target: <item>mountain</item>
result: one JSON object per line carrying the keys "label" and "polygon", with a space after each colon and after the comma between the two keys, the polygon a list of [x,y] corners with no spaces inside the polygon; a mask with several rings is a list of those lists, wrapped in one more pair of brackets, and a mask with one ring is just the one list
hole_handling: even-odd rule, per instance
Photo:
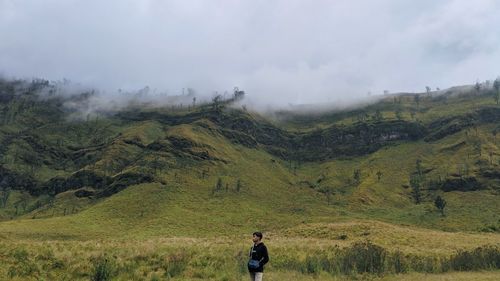
{"label": "mountain", "polygon": [[246,242],[254,230],[263,230],[272,254],[266,275],[269,280],[333,280],[357,273],[388,273],[386,280],[398,280],[404,272],[406,280],[432,279],[497,280],[498,271],[474,273],[452,272],[499,268],[500,218],[500,152],[497,134],[500,130],[500,109],[492,89],[463,86],[437,92],[388,95],[372,99],[364,104],[342,109],[307,106],[263,114],[245,108],[243,91],[228,99],[215,98],[210,102],[198,102],[191,96],[170,97],[167,102],[152,102],[144,92],[117,102],[104,97],[94,90],[80,90],[43,81],[0,80],[0,257],[0,279],[21,280],[158,280],[242,280],[246,272]]}
{"label": "mountain", "polygon": [[[390,95],[364,106],[316,113],[281,111],[271,117],[239,108],[232,100],[186,107],[133,105],[108,111],[81,111],[95,93],[87,92],[72,95],[56,94],[50,83],[38,80],[30,82],[3,80],[0,86],[0,174],[1,198],[0,219],[6,221],[10,232],[22,235],[28,222],[31,232],[84,236],[141,234],[149,237],[161,233],[196,235],[212,234],[222,228],[229,233],[244,233],[252,229],[277,230],[305,222],[328,222],[352,218],[371,219],[449,230],[496,231],[500,228],[498,194],[500,187],[500,152],[496,135],[500,128],[500,108],[493,99],[493,90],[487,89],[478,92],[473,89],[443,91],[439,93]],[[446,199],[445,218],[433,207],[436,196]]]}

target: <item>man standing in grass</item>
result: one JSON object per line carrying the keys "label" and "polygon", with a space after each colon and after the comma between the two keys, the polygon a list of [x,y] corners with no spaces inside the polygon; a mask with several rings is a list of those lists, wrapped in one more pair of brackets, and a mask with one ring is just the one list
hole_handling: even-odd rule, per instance
{"label": "man standing in grass", "polygon": [[251,249],[249,255],[250,260],[248,264],[248,268],[250,275],[251,281],[263,281],[263,274],[264,266],[269,260],[267,248],[262,241],[263,236],[261,232],[254,232],[252,240],[254,244]]}

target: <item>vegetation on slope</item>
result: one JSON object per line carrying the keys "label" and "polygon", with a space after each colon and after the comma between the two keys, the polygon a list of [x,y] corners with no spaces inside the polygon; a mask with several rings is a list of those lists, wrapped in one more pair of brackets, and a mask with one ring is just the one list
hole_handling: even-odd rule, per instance
{"label": "vegetation on slope", "polygon": [[[386,266],[398,249],[407,255],[427,257],[432,265],[430,272],[444,272],[441,258],[487,244],[498,245],[500,226],[498,195],[500,188],[500,154],[497,137],[500,110],[489,90],[459,94],[390,96],[363,108],[310,115],[283,113],[279,120],[270,119],[222,101],[190,107],[127,108],[117,111],[83,113],[68,106],[91,98],[94,93],[85,93],[74,96],[39,95],[51,88],[39,80],[29,84],[12,81],[0,81],[0,221],[0,240],[27,243],[26,247],[35,247],[37,240],[72,240],[76,252],[86,252],[85,258],[63,266],[73,278],[88,278],[90,267],[98,257],[79,248],[83,243],[104,239],[111,248],[111,239],[141,241],[150,241],[159,237],[196,237],[196,241],[223,236],[238,245],[225,254],[224,259],[232,259],[240,249],[241,236],[257,229],[276,235],[272,244],[294,240],[297,246],[307,237],[320,244],[347,246],[368,239],[389,252],[390,260],[384,260],[384,272],[398,273]],[[275,271],[307,273],[311,258],[285,255],[286,249],[274,252],[283,256],[283,269],[276,264]],[[123,278],[143,274],[153,279],[152,272],[163,265],[139,263],[133,266],[116,261]],[[194,247],[181,274],[182,278],[195,278],[204,254]],[[35,269],[24,275],[12,272],[13,277],[44,275],[46,264],[36,263]],[[236,263],[213,279],[238,278]],[[306,250],[311,257],[331,254],[313,247]],[[321,274],[331,272],[315,260],[312,266]],[[20,248],[13,246],[4,255],[14,257]],[[409,262],[410,271],[427,272]],[[471,242],[454,246],[452,241],[463,240]],[[342,228],[353,221],[363,221],[352,227]],[[168,270],[164,268],[157,275],[163,278]],[[121,259],[128,260],[130,255],[119,253]],[[29,252],[21,255],[39,260]],[[285,267],[288,260],[298,268]],[[437,208],[437,197],[445,201]],[[16,261],[10,260],[5,268],[11,267]],[[435,230],[455,231],[459,233],[444,233]],[[434,230],[415,229],[414,225]],[[340,258],[327,262],[334,265]],[[433,243],[422,243],[430,238]]]}

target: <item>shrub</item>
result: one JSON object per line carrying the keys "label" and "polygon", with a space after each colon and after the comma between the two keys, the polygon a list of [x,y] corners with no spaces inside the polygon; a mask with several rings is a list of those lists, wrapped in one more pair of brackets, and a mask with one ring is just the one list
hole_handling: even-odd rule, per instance
{"label": "shrub", "polygon": [[30,260],[29,254],[27,250],[23,248],[17,248],[10,251],[10,255],[15,259],[15,264],[8,269],[8,274],[9,278],[13,278],[16,276],[30,276],[34,274],[39,272],[39,269],[36,263],[31,259]]}
{"label": "shrub", "polygon": [[108,257],[104,256],[100,256],[100,257],[95,258],[92,263],[93,263],[93,268],[91,278],[92,281],[104,281],[111,280],[111,279],[116,273],[116,267],[114,261],[115,260],[112,260]]}
{"label": "shrub", "polygon": [[413,270],[417,272],[435,273],[440,271],[441,266],[442,267],[439,259],[435,257],[413,256],[412,256],[408,258],[409,262],[409,267]]}
{"label": "shrub", "polygon": [[483,247],[479,247],[470,251],[460,250],[454,255],[450,257],[449,262],[449,267],[453,270],[462,271],[466,271],[486,269],[500,269],[500,249],[495,246],[485,246]]}
{"label": "shrub", "polygon": [[303,265],[303,263],[301,262],[299,257],[291,253],[283,253],[277,252],[273,254],[272,259],[272,267],[276,269],[285,270],[289,270],[302,271]]}
{"label": "shrub", "polygon": [[401,251],[398,250],[392,254],[390,258],[390,264],[391,264],[393,268],[392,268],[394,273],[404,273],[408,271],[408,266],[406,258]]}
{"label": "shrub", "polygon": [[385,266],[386,250],[378,245],[373,244],[369,241],[364,242],[357,242],[349,248],[346,249],[343,255],[341,263],[341,272],[348,274],[354,271],[361,273],[383,273]]}
{"label": "shrub", "polygon": [[303,266],[302,271],[303,273],[312,274],[317,274],[321,271],[322,267],[320,263],[320,258],[319,260],[318,256],[310,256],[308,255],[305,260]]}
{"label": "shrub", "polygon": [[188,264],[189,260],[189,259],[188,255],[184,252],[178,252],[169,255],[165,257],[165,261],[162,267],[165,271],[165,275],[168,277],[173,277],[181,275],[185,270]]}
{"label": "shrub", "polygon": [[239,273],[243,274],[247,272],[247,267],[248,257],[245,253],[244,251],[239,251],[235,256],[235,258],[237,262],[237,266]]}

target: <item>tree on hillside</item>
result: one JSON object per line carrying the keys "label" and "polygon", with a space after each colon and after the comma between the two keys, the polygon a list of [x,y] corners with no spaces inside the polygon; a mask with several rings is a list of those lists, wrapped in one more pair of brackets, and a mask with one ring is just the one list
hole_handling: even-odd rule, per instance
{"label": "tree on hillside", "polygon": [[219,110],[221,106],[222,100],[222,96],[219,94],[216,95],[216,96],[212,98],[212,103],[213,103],[212,105],[215,110]]}
{"label": "tree on hillside", "polygon": [[417,159],[416,162],[416,171],[419,176],[422,176],[423,172],[422,166],[421,162],[422,164],[422,160],[421,159]]}
{"label": "tree on hillside", "polygon": [[1,192],[0,195],[0,207],[6,207],[6,205],[10,195],[11,189],[10,187],[4,187]]}
{"label": "tree on hillside", "polygon": [[335,192],[334,191],[333,187],[329,186],[328,186],[320,189],[320,193],[321,192],[325,195],[327,202],[328,205],[330,205],[332,201],[332,198]]}
{"label": "tree on hillside", "polygon": [[434,202],[434,204],[439,211],[441,212],[442,216],[444,216],[444,208],[445,208],[447,203],[445,199],[440,196],[437,196]]}
{"label": "tree on hillside", "polygon": [[215,186],[212,193],[214,193],[218,192],[223,191],[223,183],[221,178],[219,177]]}
{"label": "tree on hillside", "polygon": [[355,169],[353,173],[354,184],[359,185],[361,178],[361,173],[360,169]]}
{"label": "tree on hillside", "polygon": [[429,94],[431,91],[431,87],[427,86],[424,88],[426,89],[426,93]]}
{"label": "tree on hillside", "polygon": [[242,184],[240,179],[238,179],[236,183],[236,187],[235,188],[236,192],[240,192],[242,187]]}
{"label": "tree on hillside", "polygon": [[380,181],[382,174],[383,173],[379,170],[378,172],[377,170],[376,176],[377,174],[378,181]]}
{"label": "tree on hillside", "polygon": [[497,105],[499,104],[500,100],[500,77],[496,79],[495,80],[493,84],[494,92],[494,99]]}
{"label": "tree on hillside", "polygon": [[414,96],[414,100],[417,106],[418,109],[420,101],[420,96],[421,95],[417,94]]}
{"label": "tree on hillside", "polygon": [[245,95],[245,92],[241,90],[240,91],[238,87],[234,87],[233,92],[233,96],[234,100],[238,101],[239,100],[243,99]]}
{"label": "tree on hillside", "polygon": [[477,94],[479,94],[479,93],[481,89],[481,85],[478,80],[477,82],[476,80],[475,86],[474,84],[474,88]]}
{"label": "tree on hillside", "polygon": [[410,178],[410,185],[412,189],[411,195],[415,202],[417,204],[421,203],[421,180],[420,176],[416,175],[412,175]]}

